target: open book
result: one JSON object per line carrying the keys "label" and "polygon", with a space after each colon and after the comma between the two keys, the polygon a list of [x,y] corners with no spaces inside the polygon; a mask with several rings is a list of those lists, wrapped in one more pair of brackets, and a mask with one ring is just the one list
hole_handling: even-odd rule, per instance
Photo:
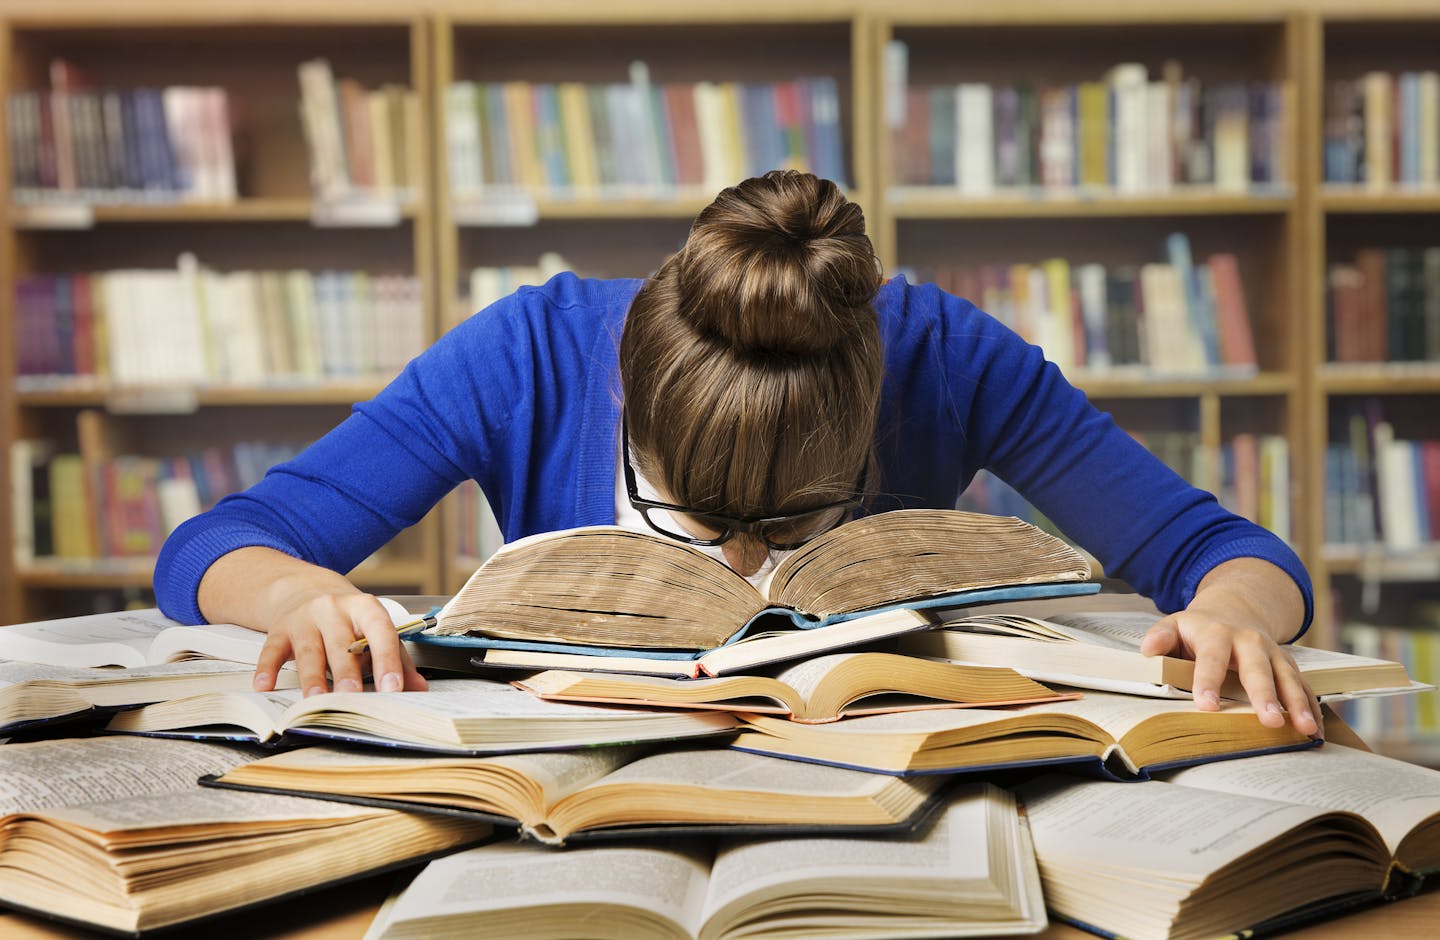
{"label": "open book", "polygon": [[1029,837],[1008,792],[980,783],[957,792],[932,826],[911,838],[878,840],[860,837],[723,839],[716,843],[688,840],[580,848],[557,854],[521,844],[493,844],[431,862],[380,916],[368,937],[401,940],[437,936],[574,936],[582,923],[587,937],[627,940],[634,937],[718,940],[731,937],[948,937],[1036,933],[1047,925]]}
{"label": "open book", "polygon": [[[28,726],[98,710],[157,702],[214,690],[245,690],[252,687],[252,668],[238,663],[199,660],[123,669],[51,666],[25,662],[0,661],[0,733],[9,733]],[[281,689],[295,686],[298,680],[293,670],[283,670],[276,678]]]}
{"label": "open book", "polygon": [[1056,915],[1109,935],[1180,940],[1234,934],[1262,925],[1276,929],[1355,905],[1360,899],[1409,894],[1424,875],[1440,871],[1440,772],[1328,743],[1321,749],[1188,768],[1156,781],[1127,786],[1046,776],[1017,789],[1031,822],[1049,906]]}
{"label": "open book", "polygon": [[401,808],[461,811],[520,828],[524,836],[555,846],[577,838],[634,838],[666,830],[722,827],[747,831],[886,830],[913,828],[935,805],[934,799],[944,778],[898,778],[824,766],[805,766],[725,749],[669,749],[651,754],[641,747],[594,748],[582,751],[525,753],[491,757],[441,758],[421,755],[317,746],[278,753],[234,768],[205,783]]}
{"label": "open book", "polygon": [[0,905],[112,931],[133,933],[184,923],[291,895],[311,888],[471,845],[488,836],[492,827],[480,820],[400,812],[264,794],[216,791],[195,786],[198,775],[221,772],[249,757],[241,749],[197,742],[94,737],[5,745],[0,772],[0,825],[7,835],[0,843]]}
{"label": "open book", "polygon": [[[963,603],[977,590],[1061,584],[1058,594],[1095,590],[1086,558],[1068,544],[1018,519],[947,510],[903,510],[854,519],[787,555],[757,588],[724,563],[687,544],[655,534],[610,526],[588,527],[538,534],[506,545],[482,565],[443,608],[422,639],[485,646],[511,645],[564,652],[577,646],[603,650],[672,650],[688,656],[735,641],[768,613],[790,628],[814,628],[880,609]],[[982,599],[1001,600],[1008,595],[998,592]],[[1044,590],[1019,593],[1044,597]]]}
{"label": "open book", "polygon": [[[1169,656],[1144,656],[1138,651],[1145,632],[1163,616],[1158,613],[1117,609],[1073,611],[1057,610],[1039,617],[1007,612],[965,613],[944,620],[943,628],[904,638],[899,645],[907,653],[969,663],[1007,665],[1036,680],[1066,685],[1165,697],[1188,697],[1193,684],[1194,660]],[[1429,688],[1412,682],[1402,663],[1301,646],[1286,646],[1316,696],[1345,696],[1382,691],[1405,692]],[[1238,676],[1232,671],[1220,691],[1224,697],[1248,700]]]}
{"label": "open book", "polygon": [[431,680],[429,691],[396,693],[364,692],[329,692],[302,699],[296,690],[278,693],[234,692],[196,695],[121,712],[109,721],[108,731],[249,740],[271,742],[283,735],[324,738],[429,751],[464,754],[583,747],[622,742],[677,739],[726,732],[737,725],[732,715],[714,711],[663,711],[592,706],[544,701],[504,683],[473,678]]}
{"label": "open book", "polygon": [[1199,712],[1191,702],[1144,698],[1091,691],[1078,700],[1030,705],[1007,710],[974,708],[873,715],[830,724],[808,725],[756,714],[745,716],[746,727],[732,746],[760,753],[877,772],[901,774],[989,770],[1056,762],[1084,762],[1115,778],[1144,777],[1160,769],[1275,750],[1311,747],[1318,743],[1296,732],[1290,723],[1280,728],[1265,728],[1248,705],[1228,704],[1217,712]]}
{"label": "open book", "polygon": [[849,716],[939,708],[1030,703],[1075,698],[1078,693],[1058,693],[1007,668],[956,664],[880,652],[830,654],[809,659],[778,671],[774,676],[744,675],[690,680],[600,673],[549,671],[517,681],[513,684],[547,700],[691,708],[699,707],[782,715],[801,722],[828,722]]}
{"label": "open book", "polygon": [[253,664],[266,638],[264,633],[229,624],[191,626],[178,623],[153,608],[16,624],[0,627],[0,659],[60,666],[93,667],[135,667],[196,659],[214,659]]}

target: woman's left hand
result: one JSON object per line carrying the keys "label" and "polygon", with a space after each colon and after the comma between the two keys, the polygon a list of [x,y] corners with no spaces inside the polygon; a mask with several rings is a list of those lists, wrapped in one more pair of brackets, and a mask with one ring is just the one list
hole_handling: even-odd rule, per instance
{"label": "woman's left hand", "polygon": [[1272,728],[1284,727],[1287,712],[1296,730],[1305,735],[1324,737],[1318,703],[1288,651],[1276,639],[1293,637],[1303,618],[1303,601],[1292,579],[1279,568],[1259,559],[1241,558],[1222,563],[1205,576],[1189,606],[1160,620],[1146,633],[1140,651],[1147,655],[1172,655],[1195,660],[1193,699],[1200,710],[1218,711],[1220,690],[1228,671],[1235,670],[1261,723]]}

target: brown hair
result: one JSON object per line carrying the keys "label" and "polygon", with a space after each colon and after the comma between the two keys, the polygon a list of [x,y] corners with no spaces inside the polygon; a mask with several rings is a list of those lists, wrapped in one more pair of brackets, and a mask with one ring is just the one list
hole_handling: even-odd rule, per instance
{"label": "brown hair", "polygon": [[871,303],[880,282],[880,265],[865,231],[863,212],[830,181],[795,171],[774,171],[726,189],[696,218],[684,247],[666,260],[635,296],[622,333],[619,363],[632,455],[640,471],[676,502],[703,511],[743,516],[796,511],[852,495],[863,470],[870,469],[883,365],[878,320]]}

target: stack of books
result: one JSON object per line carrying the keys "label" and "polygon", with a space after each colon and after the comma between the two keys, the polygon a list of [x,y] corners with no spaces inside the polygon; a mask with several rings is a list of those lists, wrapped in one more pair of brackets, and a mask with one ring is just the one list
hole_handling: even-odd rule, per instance
{"label": "stack of books", "polygon": [[[617,938],[645,928],[659,936],[982,936],[1039,932],[1050,916],[1133,937],[1216,935],[1407,891],[1440,866],[1440,773],[1260,724],[1232,676],[1220,711],[1198,712],[1188,698],[1194,663],[1137,651],[1154,609],[1095,594],[1087,560],[1064,542],[1016,519],[913,509],[852,520],[790,555],[758,589],[716,560],[682,543],[608,526],[567,530],[505,545],[446,603],[403,631],[413,660],[431,676],[427,692],[300,694],[288,669],[270,694],[245,691],[264,635],[231,625],[178,626],[154,610],[16,625],[0,632],[0,733],[9,734],[0,768],[0,903],[128,934],[187,924],[396,865],[421,870],[378,914],[371,934],[393,938],[479,931],[518,936],[608,925]],[[1324,696],[1416,690],[1396,662],[1295,649],[1306,680]],[[415,615],[385,599],[398,627]]]}

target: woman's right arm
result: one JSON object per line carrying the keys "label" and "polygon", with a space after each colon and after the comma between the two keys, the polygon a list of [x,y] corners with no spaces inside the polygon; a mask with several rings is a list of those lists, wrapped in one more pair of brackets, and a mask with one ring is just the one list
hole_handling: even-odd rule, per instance
{"label": "woman's right arm", "polygon": [[[255,668],[254,690],[272,691],[279,668],[289,659],[295,662],[303,695],[327,691],[326,673],[327,665],[336,691],[361,691],[364,660],[368,656],[377,691],[424,690],[427,684],[410,661],[387,613],[374,596],[362,592],[341,574],[266,547],[252,546],[230,551],[210,565],[199,584],[197,602],[207,621],[248,624],[268,634]],[[362,637],[370,643],[367,653],[351,654],[347,647]]]}

